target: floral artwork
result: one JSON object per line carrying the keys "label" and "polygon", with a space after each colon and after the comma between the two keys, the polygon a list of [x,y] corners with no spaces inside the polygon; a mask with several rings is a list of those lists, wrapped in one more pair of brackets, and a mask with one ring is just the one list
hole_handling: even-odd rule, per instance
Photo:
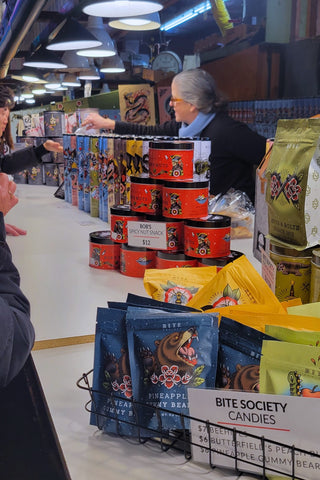
{"label": "floral artwork", "polygon": [[155,111],[154,90],[151,86],[144,84],[140,85],[119,85],[119,99],[121,120],[131,123],[146,125],[155,125]]}

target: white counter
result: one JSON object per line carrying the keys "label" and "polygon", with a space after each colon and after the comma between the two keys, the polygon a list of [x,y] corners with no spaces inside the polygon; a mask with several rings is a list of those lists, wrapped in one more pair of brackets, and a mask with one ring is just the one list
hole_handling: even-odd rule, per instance
{"label": "white counter", "polygon": [[[136,442],[101,434],[96,428],[89,425],[89,414],[84,407],[89,398],[88,392],[78,388],[75,383],[83,374],[93,368],[94,343],[80,343],[95,333],[96,307],[106,306],[108,300],[124,301],[128,292],[146,296],[142,279],[126,277],[118,272],[94,269],[88,266],[89,254],[89,233],[96,230],[104,230],[109,226],[100,220],[53,196],[56,188],[44,186],[18,185],[17,192],[20,202],[6,217],[6,222],[27,229],[27,236],[8,237],[14,260],[20,272],[22,289],[31,302],[32,318],[38,342],[70,338],[69,346],[36,350],[32,353],[72,479],[77,480],[95,479],[122,480],[126,477],[131,480],[157,479],[162,477],[168,480],[205,478],[210,479],[239,478],[234,472],[225,472],[220,469],[203,469],[185,460],[184,456],[173,451],[162,452],[158,445],[147,444],[141,445]],[[238,240],[232,242],[231,249],[244,252],[260,273],[260,263],[252,257],[252,240]]]}

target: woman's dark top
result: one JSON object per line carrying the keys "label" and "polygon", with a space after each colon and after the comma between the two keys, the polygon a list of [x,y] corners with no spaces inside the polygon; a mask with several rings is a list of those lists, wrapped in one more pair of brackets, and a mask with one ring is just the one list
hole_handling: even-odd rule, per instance
{"label": "woman's dark top", "polygon": [[[265,154],[266,144],[266,139],[249,128],[246,124],[236,121],[225,113],[217,113],[215,117],[201,133],[199,138],[207,138],[211,140],[210,171],[210,193],[214,195],[226,193],[231,188],[246,192],[250,199],[254,204],[255,188],[255,169],[259,164]],[[115,127],[115,133],[131,135],[178,136],[181,124],[173,120],[157,126],[146,126],[123,122],[116,122]]]}
{"label": "woman's dark top", "polygon": [[37,147],[30,146],[6,155],[0,155],[0,171],[9,174],[13,174],[21,171],[29,167],[41,162],[41,157],[48,153],[43,144]]}

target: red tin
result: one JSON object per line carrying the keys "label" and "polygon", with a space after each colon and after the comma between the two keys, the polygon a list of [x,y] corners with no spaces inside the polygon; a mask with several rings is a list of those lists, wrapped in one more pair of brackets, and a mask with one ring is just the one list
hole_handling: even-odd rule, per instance
{"label": "red tin", "polygon": [[149,143],[149,174],[151,178],[167,180],[189,180],[193,179],[193,142],[179,141],[171,141],[173,142],[163,141],[154,141]]}
{"label": "red tin", "polygon": [[170,219],[160,216],[156,216],[146,215],[145,218],[148,221],[152,222],[165,224],[166,232],[166,243],[167,247],[164,251],[175,252],[183,251],[184,239],[183,241],[184,235],[184,225],[183,220],[176,220]]}
{"label": "red tin", "polygon": [[120,263],[120,245],[115,243],[111,239],[111,233],[108,229],[107,231],[99,231],[93,232],[89,234],[89,266],[94,268],[101,269],[109,269],[114,270],[119,269]]}
{"label": "red tin", "polygon": [[148,268],[155,268],[156,250],[148,250],[144,248],[140,247],[134,247],[122,244],[120,246],[120,273],[127,276],[134,277],[144,277],[145,270]]}
{"label": "red tin", "polygon": [[216,266],[217,268],[217,272],[221,270],[224,266],[232,262],[243,255],[243,253],[237,251],[231,250],[229,255],[225,257],[209,258],[202,258],[198,260],[198,265],[199,267],[208,266]]}
{"label": "red tin", "polygon": [[162,216],[169,218],[192,219],[194,218],[205,217],[208,215],[208,198],[209,194],[207,181],[200,182],[186,181],[181,182],[165,181],[163,185],[162,204]]}
{"label": "red tin", "polygon": [[140,221],[144,217],[131,210],[130,205],[118,205],[110,208],[110,216],[111,236],[112,240],[117,243],[128,243],[128,239],[127,224],[128,221]]}
{"label": "red tin", "polygon": [[198,263],[197,259],[188,257],[182,253],[173,253],[158,251],[156,257],[156,268],[163,269],[169,268],[184,267],[197,267]]}
{"label": "red tin", "polygon": [[161,214],[162,208],[162,185],[161,181],[157,180],[144,176],[142,177],[130,177],[131,186],[130,195],[130,200],[131,210],[139,213],[157,215]]}
{"label": "red tin", "polygon": [[225,257],[230,255],[230,240],[231,218],[223,215],[210,215],[207,219],[187,220],[184,225],[184,253],[190,256],[200,258],[204,257],[209,258]]}

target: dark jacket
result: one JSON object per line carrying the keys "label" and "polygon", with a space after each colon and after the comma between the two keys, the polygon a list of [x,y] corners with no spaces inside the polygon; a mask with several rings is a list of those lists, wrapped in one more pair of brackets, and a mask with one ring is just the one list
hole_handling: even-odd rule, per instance
{"label": "dark jacket", "polygon": [[7,155],[0,155],[0,171],[9,174],[13,174],[21,171],[29,167],[41,162],[41,157],[49,152],[41,145],[37,147],[30,146],[17,151]]}
{"label": "dark jacket", "polygon": [[30,320],[30,307],[29,302],[20,289],[20,277],[18,272],[12,261],[11,253],[6,241],[5,227],[3,214],[0,211],[0,387],[4,387],[17,375],[24,365],[33,346],[35,337],[33,325]]}
{"label": "dark jacket", "polygon": [[[254,168],[259,164],[265,153],[266,143],[266,139],[262,136],[251,130],[246,124],[236,121],[225,113],[217,113],[215,117],[204,130],[200,134],[200,138],[208,138],[212,141],[210,160],[211,164],[210,169],[210,193],[216,195],[220,193],[224,194],[231,188],[246,192],[254,204],[255,184]],[[123,122],[116,122],[115,129],[115,133],[120,134],[178,136],[179,130],[181,124],[173,120],[158,126],[147,126],[139,125]]]}

